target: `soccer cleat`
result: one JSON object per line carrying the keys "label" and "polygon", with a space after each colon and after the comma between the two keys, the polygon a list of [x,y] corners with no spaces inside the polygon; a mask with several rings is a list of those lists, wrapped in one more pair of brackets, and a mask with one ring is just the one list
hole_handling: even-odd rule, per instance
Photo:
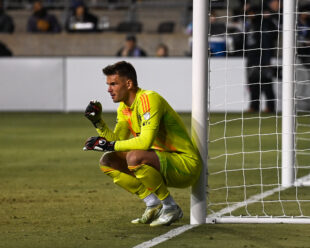
{"label": "soccer cleat", "polygon": [[158,218],[160,211],[161,213],[162,206],[161,204],[153,207],[147,207],[141,218],[138,218],[131,221],[131,223],[136,224],[148,224],[152,222],[154,220]]}
{"label": "soccer cleat", "polygon": [[152,222],[151,221],[150,226],[154,227],[155,226],[161,226],[163,225],[168,226],[177,221],[183,217],[183,213],[180,207],[178,205],[176,209],[162,209],[160,213],[159,217]]}

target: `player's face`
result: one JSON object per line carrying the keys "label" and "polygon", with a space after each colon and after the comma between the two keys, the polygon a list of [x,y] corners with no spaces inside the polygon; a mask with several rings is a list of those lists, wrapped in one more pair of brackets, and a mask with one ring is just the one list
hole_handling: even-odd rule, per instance
{"label": "player's face", "polygon": [[128,103],[129,97],[129,91],[131,83],[130,82],[126,77],[122,77],[116,74],[115,75],[111,75],[107,76],[108,93],[111,95],[113,102],[119,102],[123,101],[126,105]]}

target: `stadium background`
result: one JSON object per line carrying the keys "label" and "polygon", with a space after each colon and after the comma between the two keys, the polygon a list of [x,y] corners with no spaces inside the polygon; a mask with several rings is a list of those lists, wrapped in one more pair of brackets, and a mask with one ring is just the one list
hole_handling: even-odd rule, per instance
{"label": "stadium background", "polygon": [[[95,82],[95,92],[85,96],[85,101],[92,96],[105,98],[98,91],[97,87],[105,91],[99,64],[118,59],[113,57],[123,43],[127,33],[119,33],[114,30],[109,30],[94,34],[69,34],[63,31],[59,34],[27,34],[25,28],[27,19],[31,12],[31,1],[4,1],[7,12],[15,19],[16,29],[13,34],[0,34],[0,39],[14,52],[14,57],[0,60],[0,83],[1,87],[0,98],[0,150],[0,207],[0,247],[130,247],[165,233],[173,228],[189,223],[189,190],[175,190],[174,194],[187,213],[181,222],[171,227],[148,230],[144,227],[132,227],[127,220],[134,218],[139,207],[139,212],[144,208],[141,204],[126,193],[113,186],[99,171],[97,167],[98,154],[81,153],[81,147],[85,138],[94,134],[92,129],[81,113],[57,113],[64,111],[80,111],[86,102],[74,102],[72,109],[68,108],[68,99],[78,100],[81,93],[86,93],[82,85]],[[137,33],[138,43],[152,56],[158,43],[163,42],[169,46],[171,58],[166,59],[172,66],[177,62],[183,65],[174,69],[179,77],[177,84],[167,83],[153,79],[154,69],[150,66],[156,62],[160,69],[165,59],[152,58],[131,60],[135,63],[145,64],[145,71],[138,71],[143,79],[144,72],[150,86],[163,92],[179,87],[172,104],[179,111],[190,112],[190,83],[191,73],[189,52],[189,36],[185,33],[186,25],[191,21],[191,1],[136,0],[137,9],[133,12],[131,1],[118,1],[120,6],[108,7],[108,1],[88,1],[92,11],[99,16],[107,16],[112,29],[116,27],[119,22],[135,18],[143,23],[143,32]],[[308,226],[268,225],[228,225],[213,226],[206,225],[190,231],[182,236],[160,245],[159,247],[217,247],[222,246],[241,247],[307,247],[310,238]],[[69,1],[47,1],[51,12],[64,21]],[[160,21],[172,21],[176,22],[174,32],[162,34],[157,32]],[[115,119],[114,113],[105,113],[108,124],[112,127]],[[218,11],[226,12],[220,5],[226,6],[226,1],[211,1],[218,6]],[[190,114],[181,114],[190,131]],[[80,60],[84,62],[78,67],[69,69],[71,63]],[[245,80],[242,71],[235,80]],[[85,82],[78,77],[85,70]],[[242,88],[237,94],[247,94],[246,89]],[[43,66],[51,61],[56,67]],[[52,106],[46,103],[47,98],[52,100]],[[237,110],[247,108],[239,105]],[[71,74],[72,80],[68,80]],[[97,68],[98,72],[92,71]]]}

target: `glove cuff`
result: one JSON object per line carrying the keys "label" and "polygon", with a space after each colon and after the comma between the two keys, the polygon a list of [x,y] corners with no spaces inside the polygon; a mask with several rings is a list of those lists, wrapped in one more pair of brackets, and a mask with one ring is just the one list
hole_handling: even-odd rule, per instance
{"label": "glove cuff", "polygon": [[93,121],[93,125],[96,127],[94,128],[103,129],[104,128],[106,124],[105,123],[101,118],[100,120],[94,123]]}
{"label": "glove cuff", "polygon": [[108,151],[115,151],[115,147],[114,149],[115,145],[115,141],[111,141],[111,143],[110,141],[106,149]]}

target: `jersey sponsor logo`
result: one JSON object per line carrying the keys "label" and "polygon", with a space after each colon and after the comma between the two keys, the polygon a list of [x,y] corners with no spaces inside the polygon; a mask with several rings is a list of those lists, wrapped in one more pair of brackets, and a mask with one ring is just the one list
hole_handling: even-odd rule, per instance
{"label": "jersey sponsor logo", "polygon": [[145,126],[150,124],[151,123],[146,121],[142,123],[142,126]]}

